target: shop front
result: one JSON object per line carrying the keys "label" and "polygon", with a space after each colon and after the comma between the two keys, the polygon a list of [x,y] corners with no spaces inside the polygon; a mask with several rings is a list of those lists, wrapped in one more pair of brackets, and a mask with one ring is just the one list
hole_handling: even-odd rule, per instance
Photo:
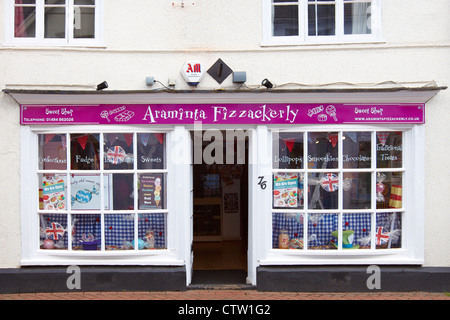
{"label": "shop front", "polygon": [[[21,137],[21,178],[22,268],[76,266],[111,270],[137,276],[147,272],[160,276],[143,285],[147,290],[171,281],[176,289],[208,283],[232,283],[252,285],[262,290],[320,290],[338,282],[338,290],[365,287],[368,266],[386,266],[395,274],[410,269],[416,275],[422,273],[424,260],[424,133],[426,104],[439,90],[380,90],[267,92],[190,92],[63,92],[7,91],[20,105]],[[235,274],[230,282],[227,273]]]}

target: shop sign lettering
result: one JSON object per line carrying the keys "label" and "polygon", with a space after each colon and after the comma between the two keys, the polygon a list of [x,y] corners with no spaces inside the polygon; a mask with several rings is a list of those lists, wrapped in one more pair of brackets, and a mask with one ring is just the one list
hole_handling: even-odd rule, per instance
{"label": "shop sign lettering", "polygon": [[394,123],[425,123],[425,108],[423,104],[394,104],[372,105],[342,104],[144,104],[129,104],[125,105],[61,106],[21,105],[21,124],[25,125],[48,124],[93,124],[97,125],[122,124],[192,124],[200,122],[204,124],[309,124],[337,124]]}

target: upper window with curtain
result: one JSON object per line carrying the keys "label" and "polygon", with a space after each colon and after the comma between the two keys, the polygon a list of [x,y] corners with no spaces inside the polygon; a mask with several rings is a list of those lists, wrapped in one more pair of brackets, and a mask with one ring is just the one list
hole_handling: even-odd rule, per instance
{"label": "upper window with curtain", "polygon": [[103,0],[6,0],[7,17],[6,22],[6,45],[97,45],[101,44],[102,34],[101,22]]}
{"label": "upper window with curtain", "polygon": [[318,43],[354,43],[380,40],[381,34],[381,0],[263,0],[263,34],[264,38],[263,45]]}

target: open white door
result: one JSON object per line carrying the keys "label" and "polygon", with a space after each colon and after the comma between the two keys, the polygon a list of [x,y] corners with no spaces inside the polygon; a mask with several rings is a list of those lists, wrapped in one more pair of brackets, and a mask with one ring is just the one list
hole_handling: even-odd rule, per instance
{"label": "open white door", "polygon": [[189,219],[188,238],[187,242],[188,246],[187,250],[189,259],[186,264],[186,268],[187,286],[191,284],[192,280],[194,255],[193,248],[193,205],[194,201],[193,178],[193,155],[192,140],[188,131],[186,131],[187,141],[186,142],[188,147],[190,151],[189,164],[189,203],[188,210]]}
{"label": "open white door", "polygon": [[192,165],[192,143],[189,131],[183,126],[176,126],[173,131],[171,137],[171,148],[167,150],[171,165],[170,176],[170,181],[173,193],[174,201],[170,202],[169,212],[174,213],[169,215],[173,229],[172,240],[177,243],[173,250],[177,250],[180,260],[184,261],[186,272],[186,286],[190,285],[192,278],[192,270],[193,258],[192,254],[193,232],[193,204]]}

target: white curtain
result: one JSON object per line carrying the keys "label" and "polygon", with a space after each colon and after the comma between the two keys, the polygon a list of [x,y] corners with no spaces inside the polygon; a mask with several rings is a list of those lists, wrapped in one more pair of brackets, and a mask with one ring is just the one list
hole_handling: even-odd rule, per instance
{"label": "white curtain", "polygon": [[370,33],[371,25],[370,21],[371,17],[371,3],[352,3],[352,34],[363,34]]}

